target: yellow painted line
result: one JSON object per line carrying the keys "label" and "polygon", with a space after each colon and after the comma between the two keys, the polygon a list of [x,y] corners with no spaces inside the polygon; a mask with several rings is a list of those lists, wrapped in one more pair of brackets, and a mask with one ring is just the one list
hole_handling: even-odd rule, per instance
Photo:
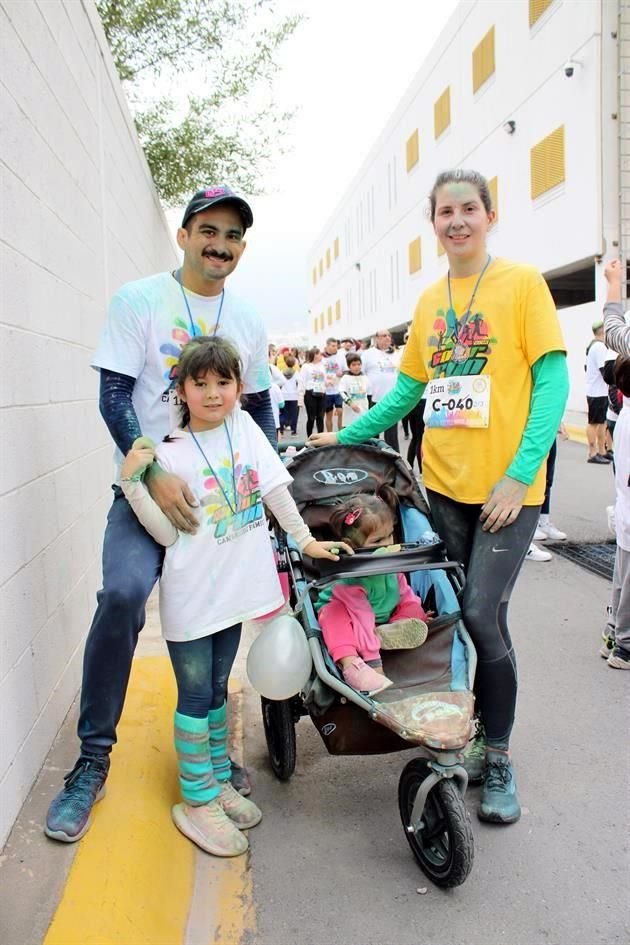
{"label": "yellow painted line", "polygon": [[178,945],[183,941],[194,878],[195,848],[171,823],[170,808],[179,798],[172,735],[172,720],[176,694],[168,657],[147,657],[134,661],[131,681],[119,730],[119,742],[114,750],[106,797],[94,807],[92,828],[81,840],[62,897],[43,945]]}
{"label": "yellow painted line", "polygon": [[253,941],[256,927],[252,875],[249,862],[251,850],[246,855],[226,862],[221,872],[218,894],[218,904],[217,925],[213,937],[208,937],[208,945],[240,945],[247,933],[247,941]]}
{"label": "yellow painted line", "polygon": [[[208,945],[240,945],[247,934],[247,941],[254,941],[256,922],[250,855],[251,849],[246,855],[224,862],[219,878],[219,886],[217,896],[217,911],[216,926],[213,937],[208,939]],[[243,691],[239,685],[230,696],[230,726],[232,755],[242,765],[243,735]]]}
{"label": "yellow painted line", "polygon": [[586,433],[584,428],[570,424],[565,424],[565,428],[570,440],[576,442],[586,445],[587,443]]}

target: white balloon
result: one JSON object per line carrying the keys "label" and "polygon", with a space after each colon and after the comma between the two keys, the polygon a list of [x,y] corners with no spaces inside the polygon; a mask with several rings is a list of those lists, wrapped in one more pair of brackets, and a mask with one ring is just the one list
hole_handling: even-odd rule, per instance
{"label": "white balloon", "polygon": [[303,689],[311,675],[312,661],[309,645],[302,627],[294,617],[285,614],[271,619],[264,627],[251,645],[247,659],[247,673],[252,686],[264,697],[271,700],[281,700],[290,698]]}

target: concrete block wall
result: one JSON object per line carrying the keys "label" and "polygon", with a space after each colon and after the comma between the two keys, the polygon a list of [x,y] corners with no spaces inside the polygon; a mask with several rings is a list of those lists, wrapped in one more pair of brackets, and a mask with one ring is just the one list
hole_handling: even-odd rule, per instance
{"label": "concrete block wall", "polygon": [[112,446],[97,407],[98,376],[89,366],[111,293],[123,282],[175,265],[176,252],[131,120],[92,0],[0,0],[0,183],[3,198],[0,207],[0,442],[3,446],[0,473],[0,843],[1,847],[80,685],[81,654],[99,586],[101,540],[111,494]]}

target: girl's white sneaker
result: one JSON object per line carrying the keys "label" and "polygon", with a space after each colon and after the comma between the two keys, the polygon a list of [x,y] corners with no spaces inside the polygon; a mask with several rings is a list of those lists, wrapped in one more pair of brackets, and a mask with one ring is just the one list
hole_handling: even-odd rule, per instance
{"label": "girl's white sneaker", "polygon": [[172,818],[179,831],[203,850],[216,856],[227,857],[237,856],[246,852],[249,846],[247,839],[225,813],[217,798],[207,804],[199,806],[193,806],[183,803],[172,806]]}

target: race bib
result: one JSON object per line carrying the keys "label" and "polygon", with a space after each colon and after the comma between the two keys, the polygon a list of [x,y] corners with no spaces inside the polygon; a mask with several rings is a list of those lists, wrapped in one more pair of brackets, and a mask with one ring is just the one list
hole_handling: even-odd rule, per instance
{"label": "race bib", "polygon": [[491,377],[483,375],[457,376],[432,380],[427,384],[423,396],[426,402],[424,413],[424,420],[427,427],[434,427],[450,428],[454,427],[487,428],[489,424]]}

